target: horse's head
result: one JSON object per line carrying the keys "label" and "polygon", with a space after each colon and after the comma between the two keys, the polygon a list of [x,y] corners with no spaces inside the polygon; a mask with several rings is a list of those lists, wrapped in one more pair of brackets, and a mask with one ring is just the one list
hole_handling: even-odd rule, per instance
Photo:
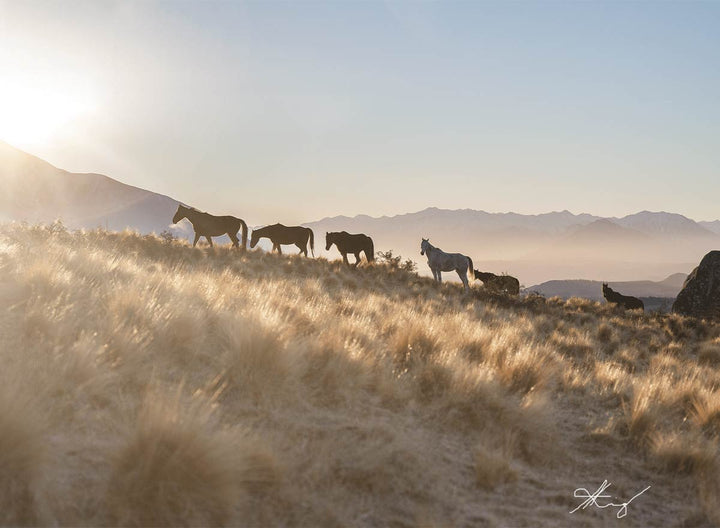
{"label": "horse's head", "polygon": [[329,251],[332,244],[335,243],[335,233],[332,233],[326,232],[326,251]]}
{"label": "horse's head", "polygon": [[180,204],[178,204],[178,208],[172,220],[172,224],[176,224],[184,218],[186,217],[187,212],[187,208],[186,208]]}
{"label": "horse's head", "polygon": [[476,280],[481,280],[485,284],[492,282],[498,276],[490,272],[482,272],[477,270],[473,270],[474,276]]}
{"label": "horse's head", "polygon": [[422,238],[421,245],[421,250],[420,254],[422,255],[426,254],[425,253],[428,249],[430,245],[429,243],[429,239]]}
{"label": "horse's head", "polygon": [[250,246],[250,248],[255,248],[260,238],[258,231],[259,230],[253,230],[251,237]]}
{"label": "horse's head", "polygon": [[609,288],[608,283],[603,283],[602,286],[603,295],[606,296],[609,292],[613,291]]}

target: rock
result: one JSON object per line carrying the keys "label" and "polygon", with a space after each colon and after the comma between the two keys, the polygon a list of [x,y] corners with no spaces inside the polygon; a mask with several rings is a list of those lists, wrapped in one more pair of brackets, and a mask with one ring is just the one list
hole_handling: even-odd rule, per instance
{"label": "rock", "polygon": [[680,314],[711,318],[720,318],[720,251],[714,250],[705,255],[699,264],[686,279],[681,290],[672,306],[672,311]]}

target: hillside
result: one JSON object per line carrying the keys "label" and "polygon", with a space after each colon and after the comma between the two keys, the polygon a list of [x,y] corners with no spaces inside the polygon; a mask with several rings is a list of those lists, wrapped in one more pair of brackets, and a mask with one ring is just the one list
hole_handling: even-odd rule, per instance
{"label": "hillside", "polygon": [[0,226],[0,357],[0,521],[3,525],[304,526],[599,526],[616,525],[618,510],[590,508],[568,513],[582,502],[572,495],[577,488],[596,490],[605,478],[614,486],[607,491],[625,501],[650,486],[629,505],[622,523],[631,526],[707,526],[720,523],[720,478],[717,436],[720,429],[720,328],[715,324],[677,316],[629,313],[582,299],[509,298],[493,296],[476,287],[465,295],[456,284],[439,284],[386,264],[350,269],[336,261],[192,247],[185,242],[100,230],[69,233],[59,227]]}
{"label": "hillside", "polygon": [[161,232],[167,228],[177,207],[178,202],[172,198],[122,183],[100,174],[86,174],[70,173],[0,141],[0,220],[8,220],[49,223],[59,219],[68,226],[74,228],[87,228],[102,227],[112,230],[120,230],[130,227],[142,233]]}

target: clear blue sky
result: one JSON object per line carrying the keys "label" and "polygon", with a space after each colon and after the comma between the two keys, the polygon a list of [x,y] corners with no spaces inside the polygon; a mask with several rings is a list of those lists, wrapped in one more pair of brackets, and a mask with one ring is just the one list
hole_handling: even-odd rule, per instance
{"label": "clear blue sky", "polygon": [[40,2],[0,0],[0,109],[7,118],[0,126],[0,138],[69,170],[101,172],[122,181],[170,195],[207,211],[240,215],[252,224],[308,221],[334,214],[397,214],[430,206],[538,213],[560,209],[617,217],[644,209],[675,211],[699,220],[720,218],[720,2],[124,2]]}

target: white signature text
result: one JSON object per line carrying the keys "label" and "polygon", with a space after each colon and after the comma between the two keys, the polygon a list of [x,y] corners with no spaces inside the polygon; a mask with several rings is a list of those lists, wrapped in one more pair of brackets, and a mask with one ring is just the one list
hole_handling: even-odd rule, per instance
{"label": "white signature text", "polygon": [[628,505],[635,499],[647,491],[652,486],[648,486],[628,500],[620,503],[606,502],[603,500],[613,498],[604,491],[612,485],[605,479],[601,486],[595,492],[591,493],[586,488],[577,488],[574,492],[574,497],[584,499],[583,502],[570,512],[571,514],[582,508],[583,509],[592,506],[602,509],[609,508],[619,508],[615,516],[619,519],[625,517],[628,511]]}

